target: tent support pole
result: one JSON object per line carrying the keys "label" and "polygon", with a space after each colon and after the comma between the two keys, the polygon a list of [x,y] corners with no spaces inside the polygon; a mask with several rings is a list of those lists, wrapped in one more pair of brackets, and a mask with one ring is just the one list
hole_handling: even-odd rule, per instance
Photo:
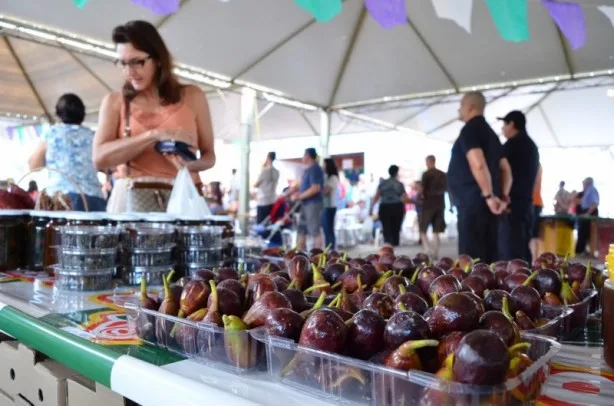
{"label": "tent support pole", "polygon": [[241,95],[241,136],[239,145],[240,151],[239,190],[239,208],[238,215],[242,235],[246,236],[250,233],[248,229],[249,223],[250,182],[249,176],[250,145],[253,137],[255,112],[257,97],[257,92],[251,88],[243,87]]}
{"label": "tent support pole", "polygon": [[320,110],[320,148],[319,155],[323,158],[329,158],[329,148],[331,132],[331,112],[327,110]]}

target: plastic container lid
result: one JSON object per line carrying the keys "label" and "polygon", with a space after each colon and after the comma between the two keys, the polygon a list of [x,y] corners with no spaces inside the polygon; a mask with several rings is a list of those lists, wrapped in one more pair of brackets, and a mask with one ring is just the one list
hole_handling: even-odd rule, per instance
{"label": "plastic container lid", "polygon": [[186,215],[180,215],[176,217],[176,219],[182,221],[205,221],[207,220],[207,216]]}
{"label": "plastic container lid", "polygon": [[7,209],[4,209],[0,210],[0,216],[9,217],[21,216],[26,215],[30,215],[31,210],[25,210]]}
{"label": "plastic container lid", "polygon": [[175,233],[175,229],[172,225],[160,224],[149,224],[136,223],[125,226],[126,231],[132,231],[136,233],[136,235],[166,235]]}
{"label": "plastic container lid", "polygon": [[110,220],[111,221],[132,222],[140,220],[141,217],[138,214],[134,213],[108,213],[104,215],[104,219]]}
{"label": "plastic container lid", "polygon": [[64,216],[62,216],[68,220],[103,220],[104,218],[104,213],[84,212],[70,211],[66,211],[68,212],[64,212]]}
{"label": "plastic container lid", "polygon": [[82,235],[117,235],[120,233],[121,229],[117,227],[109,226],[94,226],[81,225],[77,226],[65,226],[61,228],[61,234]]}
{"label": "plastic container lid", "polygon": [[31,210],[30,209],[29,214],[31,217],[42,217],[49,218],[50,216],[51,211],[35,210]]}
{"label": "plastic container lid", "polygon": [[234,221],[232,217],[227,215],[212,215],[210,216],[206,216],[206,218],[204,219],[215,221],[223,222]]}
{"label": "plastic container lid", "polygon": [[218,226],[198,225],[196,226],[177,226],[176,228],[179,233],[184,234],[222,234],[224,230],[224,226]]}
{"label": "plastic container lid", "polygon": [[124,272],[133,273],[152,273],[169,272],[172,268],[172,266],[139,266],[135,267],[124,267]]}
{"label": "plastic container lid", "polygon": [[165,213],[160,213],[152,212],[150,213],[143,213],[139,215],[139,218],[145,220],[145,221],[156,222],[173,222],[177,219],[175,215],[173,215]]}
{"label": "plastic container lid", "polygon": [[91,249],[69,248],[65,248],[61,247],[61,253],[64,255],[76,255],[93,256],[112,255],[116,255],[116,248],[100,249]]}
{"label": "plastic container lid", "polygon": [[51,267],[57,275],[82,276],[86,277],[88,276],[111,275],[115,274],[115,268],[110,268],[96,269],[84,271],[77,270],[69,268],[65,268],[60,265],[53,265]]}

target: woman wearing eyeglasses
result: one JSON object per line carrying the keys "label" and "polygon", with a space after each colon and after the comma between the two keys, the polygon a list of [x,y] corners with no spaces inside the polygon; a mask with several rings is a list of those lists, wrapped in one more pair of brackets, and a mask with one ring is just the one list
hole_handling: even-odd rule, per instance
{"label": "woman wearing eyeglasses", "polygon": [[[165,211],[174,178],[181,167],[188,167],[196,183],[200,183],[198,173],[214,166],[215,160],[213,137],[209,107],[203,91],[196,86],[180,84],[174,74],[172,57],[156,28],[146,21],[131,21],[114,29],[112,37],[117,49],[118,57],[116,64],[123,74],[125,83],[121,92],[112,92],[103,99],[99,114],[99,125],[94,139],[93,158],[95,165],[100,171],[123,166],[125,177],[116,181],[107,209],[111,212],[136,211],[146,212]],[[160,154],[155,149],[157,142],[167,140],[183,141],[201,155],[197,160],[186,161],[176,154]]]}

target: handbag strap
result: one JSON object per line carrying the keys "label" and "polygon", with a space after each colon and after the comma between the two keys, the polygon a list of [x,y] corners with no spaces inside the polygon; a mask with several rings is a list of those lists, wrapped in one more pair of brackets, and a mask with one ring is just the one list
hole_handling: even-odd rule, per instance
{"label": "handbag strap", "polygon": [[[127,97],[124,96],[124,123],[123,136],[126,138],[130,138],[132,135],[130,123],[130,116],[131,112],[130,101]],[[127,176],[130,177],[130,161],[126,162],[127,172]]]}

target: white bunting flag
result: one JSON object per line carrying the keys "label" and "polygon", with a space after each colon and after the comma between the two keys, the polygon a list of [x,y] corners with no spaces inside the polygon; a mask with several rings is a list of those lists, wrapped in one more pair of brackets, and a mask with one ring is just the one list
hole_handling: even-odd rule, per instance
{"label": "white bunting flag", "polygon": [[471,33],[471,18],[472,14],[473,0],[432,0],[433,5],[438,18],[451,20],[455,22],[469,33]]}
{"label": "white bunting flag", "polygon": [[608,17],[613,26],[614,26],[614,6],[599,6],[598,9]]}

